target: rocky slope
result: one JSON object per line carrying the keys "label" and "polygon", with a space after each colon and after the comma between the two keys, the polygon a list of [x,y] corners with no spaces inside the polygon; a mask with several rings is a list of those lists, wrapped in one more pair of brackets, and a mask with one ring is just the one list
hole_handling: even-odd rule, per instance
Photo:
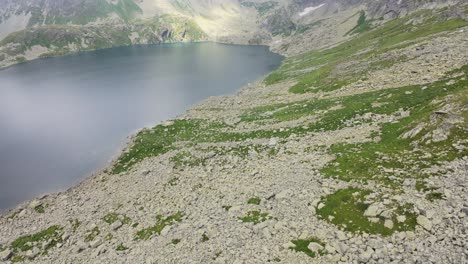
{"label": "rocky slope", "polygon": [[[467,233],[468,205],[468,125],[468,25],[466,5],[448,6],[430,5],[431,9],[414,9],[408,14],[379,19],[382,13],[360,8],[335,12],[332,5],[318,7],[319,0],[306,7],[305,1],[297,1],[290,6],[305,14],[292,22],[291,32],[270,33],[275,47],[290,55],[281,67],[263,80],[245,87],[234,96],[209,98],[176,119],[139,132],[119,158],[108,168],[67,191],[50,195],[22,204],[0,217],[0,262],[69,263],[366,263],[464,263],[468,257]],[[315,17],[322,17],[326,20],[314,25]],[[280,3],[277,10],[291,3]],[[313,47],[323,48],[306,52]],[[310,25],[303,30],[299,25]]]}

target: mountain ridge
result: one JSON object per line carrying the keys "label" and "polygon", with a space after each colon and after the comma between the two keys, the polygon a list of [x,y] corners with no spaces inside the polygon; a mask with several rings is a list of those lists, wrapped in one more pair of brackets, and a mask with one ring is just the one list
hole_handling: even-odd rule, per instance
{"label": "mountain ridge", "polygon": [[[43,1],[35,0],[10,1],[0,2],[0,68],[17,63],[42,57],[57,56],[82,51],[137,44],[153,44],[165,42],[217,41],[225,43],[270,45],[274,51],[286,54],[297,54],[314,48],[319,49],[325,47],[324,42],[330,45],[348,39],[347,32],[353,28],[347,28],[357,19],[356,13],[365,10],[368,18],[373,24],[378,19],[385,21],[422,9],[456,5],[460,1],[389,1],[385,2],[360,0],[352,1],[295,1],[291,0],[275,1],[236,1],[198,1],[167,0],[154,2],[150,0],[100,0],[96,1],[80,0]],[[327,35],[327,30],[321,30],[321,40],[314,39],[307,45],[308,34],[327,27],[331,27],[340,30]],[[288,42],[298,42],[291,51],[285,50]],[[174,32],[169,34],[163,32]]]}

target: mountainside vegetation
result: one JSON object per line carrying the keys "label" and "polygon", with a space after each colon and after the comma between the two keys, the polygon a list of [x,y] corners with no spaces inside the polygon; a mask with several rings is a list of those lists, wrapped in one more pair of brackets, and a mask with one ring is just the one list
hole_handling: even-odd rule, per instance
{"label": "mountainside vegetation", "polygon": [[[51,195],[19,206],[0,218],[0,261],[60,262],[165,263],[171,262],[230,263],[462,263],[466,258],[465,232],[468,213],[466,187],[468,183],[468,6],[465,2],[427,1],[299,1],[240,1],[238,5],[256,12],[256,33],[251,36],[271,45],[272,49],[288,55],[281,67],[262,80],[247,86],[233,96],[209,98],[177,118],[138,132],[118,158],[104,171],[66,192]],[[115,24],[93,25],[44,25],[10,34],[0,42],[10,57],[19,56],[38,45],[58,52],[53,55],[71,52],[70,44],[79,46],[78,50],[142,43],[210,39],[197,17],[164,15],[147,19],[135,18],[118,29]],[[173,1],[176,9],[199,13],[204,2],[189,6],[189,1]],[[238,6],[223,6],[227,11]]]}

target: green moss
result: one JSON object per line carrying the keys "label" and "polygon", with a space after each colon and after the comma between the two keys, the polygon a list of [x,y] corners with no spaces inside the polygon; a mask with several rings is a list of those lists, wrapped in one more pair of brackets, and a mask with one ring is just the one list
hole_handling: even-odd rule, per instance
{"label": "green moss", "polygon": [[116,247],[116,251],[125,251],[129,249],[129,248],[123,245],[123,243],[121,243]]}
{"label": "green moss", "polygon": [[177,179],[179,178],[173,178],[169,180],[167,184],[167,185],[172,186],[173,186],[177,185],[179,180]]}
{"label": "green moss", "polygon": [[179,239],[172,239],[171,242],[173,245],[176,245],[182,241]]}
{"label": "green moss", "polygon": [[323,247],[325,247],[325,243],[316,238],[311,238],[307,239],[301,239],[290,241],[296,246],[288,248],[297,252],[302,252],[313,258],[319,255],[323,255],[327,252],[324,250],[320,250],[317,252],[311,251],[308,247],[310,243],[316,243],[322,246]]}
{"label": "green moss", "polygon": [[247,203],[249,204],[258,205],[260,204],[261,200],[259,197],[253,197],[249,199],[248,199]]}
{"label": "green moss", "polygon": [[247,214],[247,216],[239,218],[242,222],[249,223],[257,224],[268,220],[273,218],[267,213],[261,213],[260,211],[256,211],[249,211]]}
{"label": "green moss", "polygon": [[159,235],[164,228],[165,227],[171,225],[175,222],[180,222],[182,219],[182,214],[183,213],[179,212],[175,214],[165,218],[161,215],[157,216],[157,220],[155,225],[141,230],[137,232],[135,239],[136,240],[147,240],[149,239],[156,234]]}
{"label": "green moss", "polygon": [[108,233],[104,238],[105,241],[109,241],[113,239],[113,237],[114,237],[112,233]]}
{"label": "green moss", "polygon": [[74,220],[69,220],[70,223],[72,227],[73,232],[77,232],[76,231],[79,227],[81,224],[81,222],[77,219],[72,219]]}
{"label": "green moss", "polygon": [[12,264],[13,263],[23,262],[25,259],[25,257],[20,255],[16,255],[12,256],[10,260],[11,260]]}
{"label": "green moss", "polygon": [[[372,222],[363,214],[369,206],[364,203],[364,197],[372,192],[372,191],[349,187],[351,188],[338,190],[338,191],[323,198],[322,202],[324,206],[317,210],[317,214],[324,220],[340,227],[347,231],[360,233],[377,234],[387,236],[396,231],[401,231],[414,230],[416,223],[416,216],[412,210],[412,205],[408,204],[395,206],[387,209],[392,209],[396,212],[392,219],[394,225],[392,229],[390,229],[384,226],[384,220],[381,216],[377,222]],[[396,220],[397,215],[404,215],[406,218],[405,222],[401,223]]]}
{"label": "green moss", "polygon": [[33,248],[33,244],[38,243],[40,244],[47,241],[48,242],[46,247],[42,249],[42,254],[47,254],[48,250],[56,246],[57,244],[62,242],[63,227],[55,225],[44,230],[34,234],[20,237],[13,241],[10,245],[10,247],[13,252],[13,257],[17,257],[15,258],[19,260],[23,257],[19,254],[22,252],[25,252]]}
{"label": "green moss", "polygon": [[174,163],[176,168],[188,166],[189,167],[204,166],[205,164],[206,159],[202,157],[197,157],[188,152],[179,152],[174,156],[169,159]]}
{"label": "green moss", "polygon": [[88,231],[85,237],[85,240],[83,241],[87,242],[94,241],[96,237],[100,234],[100,231],[98,227],[94,227],[93,229]]}
{"label": "green moss", "polygon": [[121,220],[123,224],[131,224],[132,221],[131,218],[123,214],[119,214],[114,212],[112,212],[103,217],[103,221],[109,224],[109,225],[112,224],[118,220]]}
{"label": "green moss", "polygon": [[222,207],[225,211],[229,211],[231,207],[232,209],[232,206],[222,206]]}
{"label": "green moss", "polygon": [[209,238],[206,233],[203,233],[202,236],[201,242],[204,242],[209,241]]}
{"label": "green moss", "polygon": [[103,220],[110,225],[111,224],[117,221],[119,216],[117,213],[110,213],[105,216],[104,216]]}
{"label": "green moss", "polygon": [[429,193],[424,197],[428,200],[432,202],[434,202],[436,200],[440,200],[444,198],[444,195],[441,193],[436,192],[433,192]]}

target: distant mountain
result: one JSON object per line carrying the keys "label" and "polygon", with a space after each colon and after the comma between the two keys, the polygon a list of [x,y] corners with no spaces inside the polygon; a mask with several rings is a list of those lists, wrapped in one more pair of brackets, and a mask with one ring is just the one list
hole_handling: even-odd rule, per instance
{"label": "distant mountain", "polygon": [[359,27],[365,27],[409,14],[420,9],[454,5],[462,1],[420,0],[401,1],[397,0],[384,1],[362,0],[231,0],[46,0],[2,0],[0,4],[0,68],[16,63],[41,57],[64,55],[72,52],[138,44],[148,44],[166,42],[184,42],[208,40],[231,43],[256,44],[269,44],[275,50],[288,55],[332,45],[350,37],[353,30],[363,29],[353,29],[360,18],[365,23]]}

